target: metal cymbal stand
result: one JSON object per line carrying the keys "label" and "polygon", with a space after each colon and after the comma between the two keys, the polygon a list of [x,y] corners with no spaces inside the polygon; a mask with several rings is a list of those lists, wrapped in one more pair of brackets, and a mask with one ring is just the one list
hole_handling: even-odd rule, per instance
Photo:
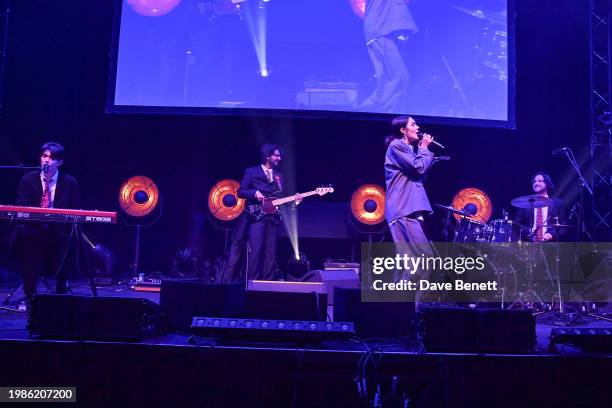
{"label": "metal cymbal stand", "polygon": [[[528,246],[528,257],[527,261],[528,265],[528,272],[527,291],[523,293],[519,292],[519,298],[508,307],[511,309],[516,307],[514,306],[520,305],[535,309],[536,302],[540,304],[540,308],[546,309],[546,304],[536,292],[533,285],[533,270],[535,258],[534,252],[536,248],[533,242],[533,235],[537,232],[537,227],[530,236],[531,239]],[[535,200],[532,198],[528,201],[530,202],[529,229],[533,224],[533,211],[535,208],[533,204]]]}

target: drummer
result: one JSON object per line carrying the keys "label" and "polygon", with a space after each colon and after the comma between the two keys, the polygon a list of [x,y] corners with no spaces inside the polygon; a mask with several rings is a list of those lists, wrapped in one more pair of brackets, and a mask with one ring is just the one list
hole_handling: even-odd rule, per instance
{"label": "drummer", "polygon": [[[535,202],[540,203],[526,208],[518,208],[515,217],[515,222],[524,226],[529,226],[529,234],[532,241],[538,242],[559,241],[559,229],[551,226],[563,222],[562,207],[562,201],[556,198],[552,198],[548,195],[554,190],[554,184],[550,176],[543,172],[537,172],[531,179]],[[546,205],[541,206],[542,202]]]}

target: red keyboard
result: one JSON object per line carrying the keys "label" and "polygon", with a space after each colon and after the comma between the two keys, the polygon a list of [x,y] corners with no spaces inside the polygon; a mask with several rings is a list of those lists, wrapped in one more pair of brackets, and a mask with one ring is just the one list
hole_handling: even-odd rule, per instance
{"label": "red keyboard", "polygon": [[0,205],[0,218],[15,220],[37,221],[48,222],[58,222],[71,223],[75,222],[96,223],[116,223],[117,213],[115,212],[91,210],[77,210],[71,209],[49,208],[32,207],[16,206]]}

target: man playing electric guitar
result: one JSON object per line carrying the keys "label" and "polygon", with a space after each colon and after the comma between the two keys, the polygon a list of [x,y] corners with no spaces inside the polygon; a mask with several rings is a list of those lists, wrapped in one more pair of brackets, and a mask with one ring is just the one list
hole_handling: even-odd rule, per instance
{"label": "man playing electric guitar", "polygon": [[[259,205],[267,197],[279,196],[283,192],[284,182],[283,175],[276,169],[281,160],[281,151],[279,146],[271,144],[264,144],[261,148],[261,165],[252,167],[246,169],[238,192],[238,196],[247,200],[247,206]],[[251,249],[248,261],[247,279],[274,280],[274,263],[276,252],[276,244],[280,222],[280,216],[276,213],[263,215],[257,219],[249,218],[249,240]]]}

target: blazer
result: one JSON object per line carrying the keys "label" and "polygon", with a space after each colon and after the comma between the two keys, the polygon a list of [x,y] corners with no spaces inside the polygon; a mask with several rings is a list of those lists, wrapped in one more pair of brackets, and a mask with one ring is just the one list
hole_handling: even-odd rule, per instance
{"label": "blazer", "polygon": [[[60,170],[58,177],[53,204],[53,208],[81,209],[81,204],[80,195],[78,183],[74,177],[61,171]],[[33,171],[25,174],[21,179],[19,185],[16,204],[22,206],[40,207],[41,198],[43,194],[42,185],[40,178],[40,171]]]}
{"label": "blazer", "polygon": [[276,196],[283,192],[284,188],[284,178],[282,174],[275,169],[273,171],[273,181],[269,182],[260,164],[259,166],[250,167],[245,170],[238,192],[238,197],[246,199],[251,204],[255,204],[259,203],[255,196],[256,191],[258,191],[266,197],[272,196]]}
{"label": "blazer", "polygon": [[413,148],[401,139],[395,139],[390,144],[387,150],[385,161],[386,197],[385,215],[388,222],[419,212],[433,212],[423,184],[423,177],[431,166],[434,156],[432,152],[425,148],[418,148],[416,153]]}

